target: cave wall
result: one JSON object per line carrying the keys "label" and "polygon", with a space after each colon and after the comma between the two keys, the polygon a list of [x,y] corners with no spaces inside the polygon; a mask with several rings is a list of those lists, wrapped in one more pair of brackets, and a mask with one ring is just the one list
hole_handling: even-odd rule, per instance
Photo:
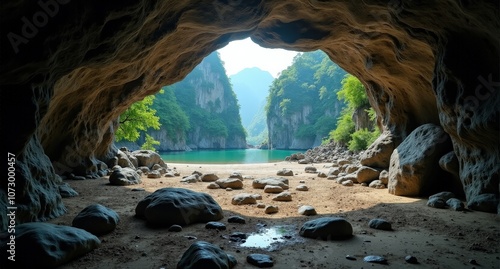
{"label": "cave wall", "polygon": [[[211,52],[226,45],[230,41],[250,36],[256,43],[269,48],[282,48],[303,51],[322,49],[342,68],[358,77],[367,88],[370,102],[377,112],[380,127],[393,135],[397,145],[413,130],[423,123],[439,123],[451,137],[459,163],[460,174],[468,201],[476,201],[481,197],[498,203],[500,158],[498,138],[499,130],[499,36],[500,20],[498,3],[491,1],[400,1],[396,0],[338,1],[294,0],[288,1],[236,0],[204,1],[95,1],[44,0],[36,2],[25,0],[1,4],[1,76],[2,128],[10,130],[4,135],[6,151],[16,154],[19,167],[41,163],[48,157],[58,172],[73,171],[91,177],[97,176],[99,159],[105,159],[114,154],[111,145],[118,115],[134,102],[158,91],[160,87],[180,80]],[[40,166],[44,173],[21,168],[16,179],[19,186],[19,203],[24,206],[18,218],[20,222],[38,220],[63,214],[64,210],[59,199],[44,200],[43,192],[58,192],[53,182],[57,181],[53,167]],[[38,182],[43,191],[35,191],[28,188],[29,182]],[[6,184],[2,184],[2,191],[6,192]]]}

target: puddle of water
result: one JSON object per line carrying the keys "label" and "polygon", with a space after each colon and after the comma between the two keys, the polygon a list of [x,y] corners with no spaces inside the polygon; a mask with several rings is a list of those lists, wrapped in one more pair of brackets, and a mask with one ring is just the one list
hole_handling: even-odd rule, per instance
{"label": "puddle of water", "polygon": [[298,234],[294,226],[290,225],[285,225],[281,226],[276,226],[268,228],[261,228],[259,232],[250,234],[240,246],[243,247],[255,248],[266,249],[270,251],[276,250],[286,245],[290,245],[302,241],[302,239],[298,237]]}

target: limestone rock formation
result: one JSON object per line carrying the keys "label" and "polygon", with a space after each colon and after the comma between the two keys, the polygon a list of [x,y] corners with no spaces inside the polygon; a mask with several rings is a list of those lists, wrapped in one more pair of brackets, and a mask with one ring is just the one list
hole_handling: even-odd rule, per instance
{"label": "limestone rock formation", "polygon": [[445,181],[444,173],[439,167],[439,160],[451,147],[450,140],[448,136],[441,127],[433,124],[425,124],[416,129],[395,149],[391,156],[391,162],[389,170],[389,180],[388,184],[389,192],[393,194],[409,196],[428,195],[436,192],[445,188],[448,182]]}
{"label": "limestone rock formation", "polygon": [[157,190],[140,201],[137,205],[135,211],[137,217],[144,219],[151,225],[168,227],[174,224],[181,225],[188,225],[194,223],[200,223],[219,220],[223,218],[223,213],[221,208],[215,200],[209,194],[195,192],[187,189],[175,188],[165,188]]}
{"label": "limestone rock formation", "polygon": [[[65,212],[60,196],[55,170],[97,178],[101,159],[106,162],[114,157],[117,149],[111,146],[120,115],[133,103],[183,78],[207,55],[234,40],[249,37],[261,46],[306,51],[321,49],[343,69],[359,78],[366,87],[370,102],[377,114],[379,128],[395,137],[395,147],[418,126],[428,123],[439,124],[449,136],[460,165],[459,175],[468,201],[475,201],[480,196],[499,201],[500,148],[498,139],[500,102],[500,64],[499,8],[496,2],[482,0],[465,2],[452,0],[426,2],[418,1],[308,1],[304,0],[274,1],[186,1],[173,4],[168,1],[126,1],[116,5],[93,1],[52,1],[49,9],[41,2],[21,0],[0,5],[1,66],[0,75],[2,118],[1,126],[5,131],[5,151],[16,155],[16,183],[22,188],[17,197],[19,222],[42,220],[58,216]],[[7,186],[3,184],[0,191],[5,196]],[[6,201],[1,199],[0,207],[4,211]],[[48,19],[35,21],[38,15]],[[1,229],[8,222],[2,218]]]}
{"label": "limestone rock formation", "polygon": [[78,228],[83,229],[95,235],[100,235],[108,233],[114,230],[120,219],[117,213],[113,210],[102,205],[98,204],[94,204],[89,206],[84,209],[74,218],[72,222],[72,226]]}
{"label": "limestone rock formation", "polygon": [[[38,222],[40,223],[27,223],[16,225],[16,237],[14,241],[15,247],[15,265],[10,265],[17,268],[55,268],[76,258],[82,256],[96,248],[102,243],[95,235],[81,229],[72,227]],[[10,240],[5,230],[4,234],[0,234],[0,251],[7,254]],[[2,261],[2,265],[6,262],[6,257],[2,255],[5,260]],[[10,268],[7,266],[1,268]]]}
{"label": "limestone rock formation", "polygon": [[201,241],[197,241],[190,246],[182,256],[180,261],[178,263],[176,268],[181,269],[228,269],[233,268],[237,264],[237,260],[231,255],[227,254],[221,249],[219,247],[207,242]]}

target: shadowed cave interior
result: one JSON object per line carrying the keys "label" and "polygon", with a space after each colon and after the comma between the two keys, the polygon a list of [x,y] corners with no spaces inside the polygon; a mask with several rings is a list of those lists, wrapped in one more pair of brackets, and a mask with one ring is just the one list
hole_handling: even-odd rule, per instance
{"label": "shadowed cave interior", "polygon": [[[307,0],[279,1],[159,1],[71,1],[54,0],[45,2],[21,1],[1,4],[1,75],[2,125],[5,151],[16,155],[16,198],[18,222],[42,221],[60,216],[66,211],[58,190],[61,179],[58,174],[69,172],[90,178],[97,178],[117,151],[112,145],[118,117],[133,103],[183,78],[207,55],[234,40],[250,37],[255,43],[268,48],[280,48],[302,51],[322,50],[343,69],[359,78],[366,87],[370,102],[377,114],[382,137],[375,142],[361,160],[362,164],[375,167],[388,166],[393,151],[419,126],[430,123],[437,125],[445,132],[448,143],[429,154],[448,155],[450,175],[455,175],[455,183],[443,182],[424,166],[420,172],[431,182],[429,189],[414,193],[406,193],[396,186],[392,193],[400,195],[422,195],[437,186],[457,183],[463,189],[469,209],[495,213],[499,211],[500,169],[499,128],[500,103],[499,82],[500,17],[498,4],[491,1],[434,1],[427,3],[419,1],[319,1]],[[0,190],[2,211],[7,207],[7,185],[5,181]],[[1,212],[1,230],[7,227],[6,212]]]}

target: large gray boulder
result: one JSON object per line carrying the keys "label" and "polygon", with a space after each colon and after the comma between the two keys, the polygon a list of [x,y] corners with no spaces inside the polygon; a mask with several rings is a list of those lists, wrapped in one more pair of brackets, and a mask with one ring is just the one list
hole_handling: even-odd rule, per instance
{"label": "large gray boulder", "polygon": [[266,185],[270,185],[279,186],[286,190],[287,189],[289,188],[289,180],[285,178],[281,177],[271,177],[267,178],[255,179],[252,184],[252,187],[258,189],[264,189]]}
{"label": "large gray boulder", "polygon": [[389,167],[391,155],[395,148],[395,143],[393,135],[389,132],[384,132],[361,154],[360,159],[360,163],[365,166],[375,167],[385,169]]}
{"label": "large gray boulder", "polygon": [[389,172],[389,180],[388,184],[389,192],[396,195],[411,196],[427,195],[438,191],[445,188],[447,181],[445,180],[444,171],[439,168],[439,160],[445,153],[449,152],[452,146],[449,137],[440,126],[433,124],[424,124],[415,129],[394,151],[391,157]]}
{"label": "large gray boulder", "polygon": [[223,218],[223,211],[219,205],[210,195],[180,188],[162,188],[147,196],[137,204],[135,211],[137,217],[146,220],[148,224],[155,226],[160,226],[169,227],[175,224],[183,226],[195,223],[205,223],[211,221],[216,221]]}
{"label": "large gray boulder", "polygon": [[346,239],[352,237],[353,232],[352,225],[346,220],[342,218],[334,217],[323,217],[317,219],[311,220],[304,223],[299,232],[301,236],[309,238],[317,239],[319,238],[324,240],[333,239]]}
{"label": "large gray boulder", "polygon": [[124,167],[126,168],[120,168],[114,169],[110,176],[109,177],[109,181],[111,185],[123,186],[130,185],[140,184],[142,182],[139,174],[134,170],[128,167]]}
{"label": "large gray boulder", "polygon": [[[8,260],[1,261],[9,266],[1,268],[54,268],[86,254],[99,246],[101,242],[96,236],[84,230],[68,226],[62,226],[48,223],[36,222],[16,224],[16,239],[11,241],[7,232],[0,233],[0,251],[9,255],[13,254],[8,251],[15,245],[15,263]],[[2,258],[7,258],[2,255]]]}
{"label": "large gray boulder", "polygon": [[237,260],[231,255],[226,253],[221,249],[219,247],[207,242],[201,241],[197,241],[190,246],[182,256],[180,260],[177,265],[177,269],[228,269],[232,268],[237,264]]}
{"label": "large gray boulder", "polygon": [[363,166],[359,168],[356,173],[357,181],[359,183],[369,183],[374,180],[378,179],[380,174],[380,171],[371,167],[365,166]]}
{"label": "large gray boulder", "polygon": [[98,204],[94,204],[89,206],[84,209],[74,218],[72,222],[72,226],[78,228],[83,229],[95,235],[99,235],[109,233],[115,229],[119,221],[119,217],[117,213],[113,210],[102,205]]}
{"label": "large gray boulder", "polygon": [[146,166],[151,169],[155,164],[159,164],[161,167],[168,168],[166,163],[164,162],[159,154],[151,150],[138,150],[133,152],[130,154],[136,158],[137,158],[139,167],[140,166]]}

